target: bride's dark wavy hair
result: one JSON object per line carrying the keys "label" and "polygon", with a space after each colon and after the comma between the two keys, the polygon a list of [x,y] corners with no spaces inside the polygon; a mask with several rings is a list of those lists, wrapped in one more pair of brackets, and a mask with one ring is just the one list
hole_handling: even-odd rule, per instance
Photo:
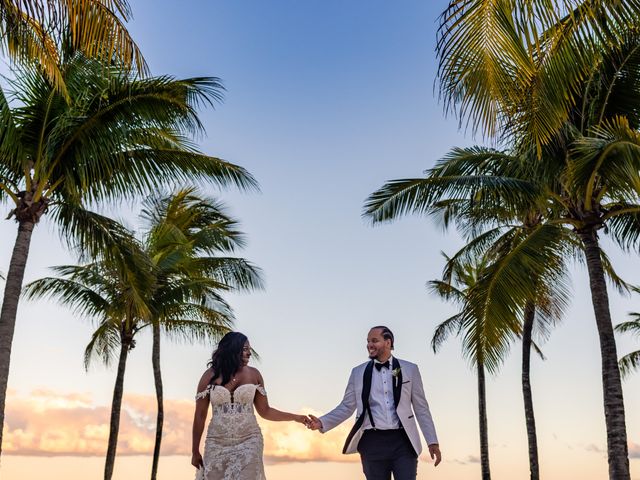
{"label": "bride's dark wavy hair", "polygon": [[245,335],[239,332],[230,332],[225,334],[219,343],[217,349],[213,352],[211,360],[208,365],[212,370],[214,374],[211,383],[214,383],[216,379],[221,378],[221,385],[227,385],[235,373],[239,371],[242,365],[242,351],[248,339]]}

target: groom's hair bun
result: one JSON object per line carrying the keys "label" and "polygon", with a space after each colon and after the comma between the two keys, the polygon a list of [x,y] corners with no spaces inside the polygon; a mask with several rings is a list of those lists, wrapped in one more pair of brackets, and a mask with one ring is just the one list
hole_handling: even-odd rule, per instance
{"label": "groom's hair bun", "polygon": [[374,326],[376,327],[372,327],[372,329],[381,329],[382,331],[382,335],[385,340],[390,340],[391,342],[391,347],[393,350],[394,346],[394,337],[393,333],[388,327],[384,326]]}

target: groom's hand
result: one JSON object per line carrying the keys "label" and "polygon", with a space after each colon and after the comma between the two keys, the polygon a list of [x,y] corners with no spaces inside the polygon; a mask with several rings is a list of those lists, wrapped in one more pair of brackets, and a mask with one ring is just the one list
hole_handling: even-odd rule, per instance
{"label": "groom's hand", "polygon": [[428,448],[429,452],[432,459],[434,459],[434,466],[438,466],[438,465],[441,461],[441,453],[438,444],[432,444],[428,446]]}
{"label": "groom's hand", "polygon": [[318,418],[313,415],[309,414],[309,418],[310,420],[308,425],[306,426],[311,430],[318,430],[322,428],[322,422]]}

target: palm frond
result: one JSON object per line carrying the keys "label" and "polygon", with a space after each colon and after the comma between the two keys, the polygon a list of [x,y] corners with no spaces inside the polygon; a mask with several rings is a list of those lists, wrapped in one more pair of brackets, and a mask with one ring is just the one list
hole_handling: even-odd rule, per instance
{"label": "palm frond", "polygon": [[515,215],[518,206],[531,205],[539,194],[536,184],[531,182],[515,165],[520,165],[519,160],[503,152],[481,147],[453,148],[436,166],[426,172],[426,177],[421,179],[403,179],[389,181],[366,199],[363,214],[375,223],[392,220],[409,213],[421,215],[438,213],[445,209],[450,215],[453,207],[465,213],[464,218],[489,216],[484,211],[494,212],[498,209],[509,210],[511,216]]}
{"label": "palm frond", "polygon": [[463,304],[466,300],[466,296],[465,292],[455,287],[450,283],[445,281],[439,280],[433,280],[426,283],[431,293],[437,294],[441,298],[446,301],[455,301],[456,303]]}
{"label": "palm frond", "polygon": [[22,293],[27,300],[36,300],[42,298],[48,298],[55,299],[61,304],[72,308],[74,312],[81,316],[96,317],[100,317],[106,314],[110,309],[110,304],[109,299],[105,298],[97,291],[77,281],[51,277],[46,277],[27,284],[24,288]]}
{"label": "palm frond", "polygon": [[618,275],[614,268],[612,263],[609,257],[603,249],[601,249],[601,259],[603,268],[606,276],[609,281],[617,290],[621,294],[628,294],[631,289],[631,285]]}
{"label": "palm frond", "polygon": [[575,189],[583,193],[584,197],[585,208],[590,209],[594,196],[598,194],[602,185],[608,185],[608,195],[621,198],[629,197],[636,198],[640,188],[640,134],[631,129],[627,117],[616,116],[593,128],[593,136],[579,138],[575,141],[571,152],[572,160],[570,175]]}
{"label": "palm frond", "polygon": [[[499,366],[511,340],[520,333],[522,313],[527,300],[539,302],[542,286],[554,283],[553,293],[556,297],[555,303],[563,307],[570,297],[567,283],[564,243],[566,233],[563,228],[550,225],[541,225],[518,237],[508,250],[485,268],[477,282],[469,292],[465,324],[472,328],[481,318],[481,330],[477,332],[470,328],[464,339],[465,349],[469,351],[469,357],[473,358],[480,347],[484,348],[485,367],[490,371],[495,371]],[[480,333],[483,343],[479,344],[476,338]]]}
{"label": "palm frond", "polygon": [[431,341],[432,350],[437,353],[442,344],[453,334],[455,335],[459,335],[462,327],[462,314],[457,314],[448,318],[437,326]]}
{"label": "palm frond", "polygon": [[217,341],[232,329],[230,323],[220,323],[219,319],[213,322],[212,321],[188,319],[177,318],[175,319],[167,319],[162,322],[161,326],[163,333],[173,340],[179,340],[189,342]]}
{"label": "palm frond", "polygon": [[[147,67],[139,50],[123,24],[131,18],[131,10],[126,0],[81,0],[72,2],[43,0],[15,0],[7,3],[4,8],[10,5],[23,15],[32,19],[40,24],[44,25],[59,38],[68,30],[70,38],[68,40],[75,49],[80,50],[91,57],[98,57],[104,60],[111,60],[114,56],[127,65],[131,65],[141,72],[147,71]],[[7,30],[12,24],[6,24]]]}
{"label": "palm frond", "polygon": [[70,249],[77,251],[82,259],[113,256],[119,253],[124,257],[139,249],[138,245],[131,232],[120,223],[110,218],[87,209],[80,205],[69,202],[54,204],[51,214],[52,221],[58,228],[60,236]]}
{"label": "palm frond", "polygon": [[102,322],[93,333],[90,341],[85,349],[84,356],[84,364],[85,370],[89,369],[91,362],[94,358],[100,359],[108,368],[111,365],[116,355],[120,351],[121,345],[121,341],[119,327],[118,323],[106,322]]}
{"label": "palm frond", "polygon": [[622,378],[626,378],[640,367],[640,350],[628,354],[622,357],[619,361],[619,365],[621,376]]}
{"label": "palm frond", "polygon": [[622,248],[628,251],[638,247],[640,238],[640,209],[636,209],[635,207],[618,213],[608,219],[607,224],[608,232],[613,240]]}
{"label": "palm frond", "polygon": [[614,329],[617,333],[631,333],[635,335],[640,337],[640,314],[636,313],[630,315],[636,319],[632,321],[623,322],[615,326]]}
{"label": "palm frond", "polygon": [[262,270],[248,261],[242,258],[232,257],[199,257],[190,262],[193,268],[234,289],[245,291],[262,290],[264,286]]}
{"label": "palm frond", "polygon": [[520,95],[516,75],[533,69],[532,61],[523,46],[512,16],[511,2],[487,0],[453,0],[441,16],[437,49],[439,61],[438,76],[440,83],[440,94],[444,101],[446,112],[456,108],[461,123],[466,119],[473,126],[474,132],[478,129],[491,137],[498,132],[505,110],[504,103],[515,103]]}

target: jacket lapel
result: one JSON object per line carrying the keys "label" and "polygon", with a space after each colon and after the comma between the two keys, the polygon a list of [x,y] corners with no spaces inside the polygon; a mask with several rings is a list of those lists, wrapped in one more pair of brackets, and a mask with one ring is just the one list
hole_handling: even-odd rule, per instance
{"label": "jacket lapel", "polygon": [[394,403],[397,410],[397,408],[400,400],[402,388],[402,383],[403,381],[402,376],[402,372],[399,361],[394,356],[393,358],[392,367],[392,371],[398,372],[396,376],[392,377],[394,382],[393,389]]}
{"label": "jacket lapel", "polygon": [[363,378],[362,400],[363,408],[363,413],[368,410],[369,404],[369,399],[371,390],[372,380],[372,374],[374,362],[372,359],[367,365],[364,371]]}
{"label": "jacket lapel", "polygon": [[362,401],[363,409],[350,432],[345,442],[342,454],[346,453],[348,447],[352,439],[364,422],[365,415],[369,414],[369,399],[371,388],[373,365],[374,363],[372,359],[365,368],[363,376]]}

